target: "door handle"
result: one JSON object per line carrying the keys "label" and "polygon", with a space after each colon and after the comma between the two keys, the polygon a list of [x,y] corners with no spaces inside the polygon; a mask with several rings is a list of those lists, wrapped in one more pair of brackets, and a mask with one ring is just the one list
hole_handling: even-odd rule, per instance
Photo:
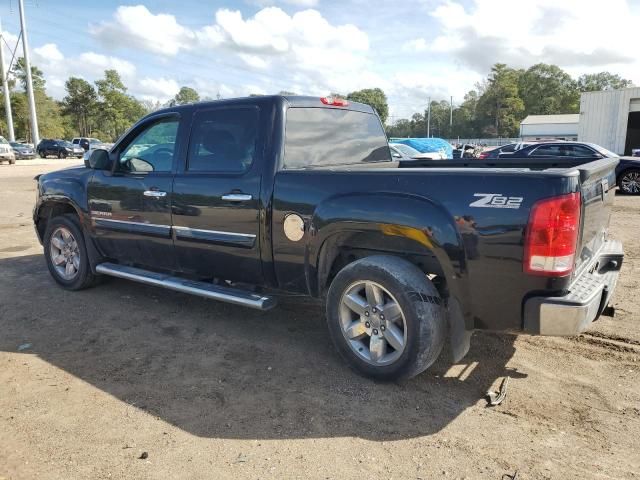
{"label": "door handle", "polygon": [[166,197],[167,193],[167,192],[155,190],[144,190],[143,195],[147,197],[159,198]]}
{"label": "door handle", "polygon": [[248,194],[236,193],[230,193],[228,194],[222,195],[221,199],[226,201],[237,202],[243,202],[248,201],[252,199],[252,195]]}

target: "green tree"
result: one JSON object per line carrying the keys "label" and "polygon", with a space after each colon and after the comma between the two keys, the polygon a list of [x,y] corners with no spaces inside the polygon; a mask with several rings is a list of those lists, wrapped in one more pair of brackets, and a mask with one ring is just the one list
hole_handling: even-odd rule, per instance
{"label": "green tree", "polygon": [[524,110],[524,104],[518,93],[518,82],[522,72],[508,67],[504,64],[495,64],[492,69],[487,81],[485,90],[478,100],[476,110],[477,119],[482,127],[481,134],[492,136],[503,136],[508,137],[517,135],[519,128],[519,123],[522,118]]}
{"label": "green tree", "polygon": [[378,114],[383,124],[385,123],[388,117],[389,110],[388,107],[387,98],[384,92],[379,88],[375,88],[371,89],[367,89],[351,92],[346,98],[352,101],[366,104],[372,106]]}
{"label": "green tree", "polygon": [[519,77],[519,93],[524,103],[525,115],[534,114],[534,115],[551,114],[578,113],[579,109],[579,93],[576,82],[558,66],[541,63],[531,67]]}
{"label": "green tree", "polygon": [[183,86],[171,101],[169,102],[170,106],[180,105],[199,102],[200,100],[200,96],[196,90],[192,88],[187,86]]}
{"label": "green tree", "polygon": [[[22,87],[22,89],[26,91],[27,82],[27,78],[24,57],[19,57],[16,62],[12,70],[12,72]],[[36,66],[32,64],[31,67],[32,83],[34,91],[40,90],[44,92],[46,83],[45,81],[43,72]]]}
{"label": "green tree", "polygon": [[69,116],[79,136],[89,136],[91,133],[97,109],[97,93],[94,87],[90,83],[83,79],[75,77],[70,77],[65,83],[65,87],[67,94],[62,101],[62,105],[63,113]]}
{"label": "green tree", "polygon": [[146,113],[144,106],[133,97],[127,94],[127,90],[116,70],[106,70],[104,78],[95,82],[97,89],[99,99],[98,108],[98,114],[99,130],[105,133],[107,139],[114,140],[124,133],[130,126]]}
{"label": "green tree", "polygon": [[580,76],[577,81],[577,87],[580,92],[600,91],[621,89],[634,86],[632,80],[623,79],[619,74],[612,74],[609,72],[600,72],[593,74],[585,74]]}

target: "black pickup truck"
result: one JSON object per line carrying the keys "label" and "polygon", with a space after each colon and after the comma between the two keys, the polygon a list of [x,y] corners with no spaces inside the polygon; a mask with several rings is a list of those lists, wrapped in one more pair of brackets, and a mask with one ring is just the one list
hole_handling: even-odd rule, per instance
{"label": "black pickup truck", "polygon": [[270,309],[283,292],[309,295],[325,301],[328,330],[341,356],[360,373],[381,379],[405,378],[420,373],[434,362],[449,338],[455,361],[466,354],[474,328],[547,335],[577,335],[604,312],[613,293],[623,258],[621,243],[606,237],[614,195],[616,158],[574,163],[561,168],[549,167],[549,159],[503,161],[498,169],[475,159],[472,166],[462,161],[393,161],[380,119],[369,106],[331,98],[265,96],[180,106],[154,112],[136,124],[109,150],[95,150],[85,166],[40,175],[33,219],[53,279],[64,288],[75,290],[90,286],[104,274],[264,310]]}

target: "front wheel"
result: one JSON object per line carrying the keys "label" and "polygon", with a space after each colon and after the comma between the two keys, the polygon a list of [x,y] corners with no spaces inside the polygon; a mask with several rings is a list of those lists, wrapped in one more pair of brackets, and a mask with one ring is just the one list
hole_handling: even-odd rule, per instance
{"label": "front wheel", "polygon": [[49,222],[46,229],[43,243],[44,247],[44,253],[48,268],[55,281],[64,288],[70,290],[80,290],[92,286],[97,279],[91,270],[82,232],[79,226],[77,219],[74,215],[62,215],[64,216],[53,217]]}
{"label": "front wheel", "polygon": [[409,262],[398,257],[378,255],[365,258],[349,264],[340,271],[331,284],[327,298],[327,318],[330,335],[337,350],[350,366],[363,375],[381,380],[394,380],[413,377],[433,364],[442,350],[446,328],[445,312],[441,298],[435,287],[421,270]]}
{"label": "front wheel", "polygon": [[46,158],[46,155],[44,151],[39,151],[39,153],[38,151],[39,155],[42,159]]}
{"label": "front wheel", "polygon": [[626,194],[636,195],[640,195],[640,170],[636,169],[631,169],[626,171],[619,177],[618,184],[621,191]]}
{"label": "front wheel", "polygon": [[61,150],[61,151],[58,152],[58,158],[61,159],[65,159],[67,156],[65,152]]}

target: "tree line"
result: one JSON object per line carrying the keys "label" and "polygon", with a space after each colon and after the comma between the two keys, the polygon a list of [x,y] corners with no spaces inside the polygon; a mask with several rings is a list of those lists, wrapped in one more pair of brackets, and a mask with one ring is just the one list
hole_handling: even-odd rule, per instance
{"label": "tree line", "polygon": [[[511,68],[504,64],[497,63],[493,66],[488,76],[465,95],[462,103],[454,107],[450,124],[451,106],[449,101],[431,101],[430,136],[446,138],[477,138],[518,137],[520,122],[529,115],[564,114],[579,113],[580,94],[584,92],[619,89],[633,86],[631,81],[609,72],[581,75],[576,80],[558,66],[541,63],[524,70]],[[425,137],[427,133],[427,110],[422,113],[416,113],[409,119],[398,120],[387,128],[387,132],[390,137]]]}
{"label": "tree line", "polygon": [[[504,64],[495,64],[487,77],[464,96],[463,102],[454,107],[450,126],[450,104],[447,100],[431,102],[430,132],[432,136],[448,138],[518,137],[520,121],[530,114],[547,114],[578,113],[581,92],[617,89],[632,86],[632,82],[609,72],[583,75],[575,79],[557,66],[540,63],[526,70],[511,68]],[[70,138],[78,136],[97,137],[104,141],[114,141],[142,116],[161,107],[191,103],[204,100],[193,88],[184,85],[168,103],[142,101],[130,95],[117,70],[104,70],[104,77],[92,83],[78,77],[69,77],[65,83],[66,96],[58,101],[47,95],[43,72],[36,66],[31,66],[34,94],[41,138]],[[9,81],[10,97],[16,138],[30,141],[31,137],[26,88],[26,74],[23,58],[18,58]],[[369,88],[345,94],[332,94],[352,101],[369,104],[376,110],[383,123],[387,122],[389,110],[387,96],[381,88]],[[386,127],[389,137],[423,137],[427,135],[427,109],[407,119],[401,119]],[[0,102],[0,134],[7,137],[4,102]],[[292,92],[281,91],[285,95],[296,95]]]}

